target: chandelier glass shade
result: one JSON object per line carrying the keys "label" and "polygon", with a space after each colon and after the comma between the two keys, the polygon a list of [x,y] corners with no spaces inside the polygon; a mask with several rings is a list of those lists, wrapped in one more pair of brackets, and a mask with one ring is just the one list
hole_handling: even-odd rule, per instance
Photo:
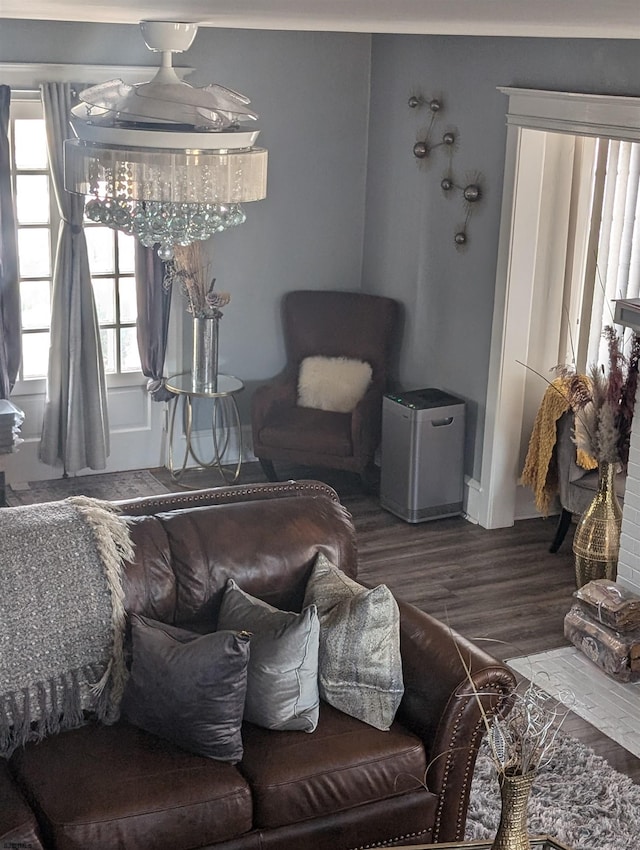
{"label": "chandelier glass shade", "polygon": [[134,235],[147,247],[159,243],[159,253],[162,259],[171,259],[173,244],[185,245],[243,223],[247,218],[240,204],[262,199],[266,196],[267,151],[261,148],[220,151],[163,150],[144,148],[125,149],[74,140],[65,142],[65,184],[80,194],[91,197],[84,209],[89,219]]}
{"label": "chandelier glass shade", "polygon": [[[240,129],[240,122],[254,121],[258,116],[247,108],[248,98],[216,84],[197,89],[179,80],[169,61],[172,53],[184,48],[184,33],[175,29],[189,27],[195,36],[195,25],[166,22],[142,22],[147,45],[163,53],[163,63],[152,82],[130,87],[117,79],[80,92],[80,103],[72,109],[70,120],[77,138],[65,141],[64,160],[66,190],[89,197],[85,210],[89,219],[136,236],[146,246],[157,244],[161,259],[172,259],[174,244],[186,245],[245,222],[246,217],[241,204],[266,198],[267,150],[254,146],[260,131]],[[174,43],[176,32],[182,40]]]}

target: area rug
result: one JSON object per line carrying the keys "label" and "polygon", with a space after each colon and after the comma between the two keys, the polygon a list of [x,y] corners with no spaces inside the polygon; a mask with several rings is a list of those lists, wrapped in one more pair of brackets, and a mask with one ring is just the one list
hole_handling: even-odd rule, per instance
{"label": "area rug", "polygon": [[61,500],[74,495],[81,495],[104,500],[117,500],[164,494],[171,491],[147,470],[129,471],[72,477],[29,483],[28,489],[20,490],[7,488],[6,501],[9,506],[27,505]]}
{"label": "area rug", "polygon": [[635,756],[640,758],[640,683],[622,683],[607,675],[584,654],[571,645],[553,650],[512,659],[507,662],[510,667],[539,686],[552,696],[570,705],[573,712],[581,717]]}
{"label": "area rug", "polygon": [[[533,787],[528,809],[530,834],[550,834],[575,850],[637,850],[640,845],[640,787],[629,778],[612,769],[607,762],[579,741],[569,736],[559,738],[552,762],[540,772]],[[496,773],[485,742],[480,752],[472,784],[470,804],[466,829],[466,839],[487,839],[495,836],[500,816],[500,797]]]}

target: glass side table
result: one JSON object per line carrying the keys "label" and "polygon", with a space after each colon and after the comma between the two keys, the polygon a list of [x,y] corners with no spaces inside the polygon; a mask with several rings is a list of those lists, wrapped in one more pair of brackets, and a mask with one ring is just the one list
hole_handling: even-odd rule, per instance
{"label": "glass side table", "polygon": [[[200,469],[216,469],[226,484],[234,483],[238,478],[241,470],[243,449],[241,424],[236,395],[245,388],[243,382],[234,376],[217,374],[217,391],[201,390],[194,387],[191,372],[169,376],[165,382],[168,389],[176,394],[171,406],[168,441],[168,466],[172,480],[179,484],[191,456]],[[198,398],[212,400],[211,430],[213,453],[211,460],[202,460],[193,443],[193,401]],[[173,442],[176,412],[182,399],[185,440],[185,449],[181,464],[177,465],[174,459]],[[233,428],[237,429],[239,443],[237,464],[229,472],[222,463],[222,459],[229,445],[230,438]]]}
{"label": "glass side table", "polygon": [[[450,843],[426,844],[397,847],[393,850],[491,850],[492,840],[475,840]],[[530,837],[531,850],[573,850],[570,847],[547,835]]]}

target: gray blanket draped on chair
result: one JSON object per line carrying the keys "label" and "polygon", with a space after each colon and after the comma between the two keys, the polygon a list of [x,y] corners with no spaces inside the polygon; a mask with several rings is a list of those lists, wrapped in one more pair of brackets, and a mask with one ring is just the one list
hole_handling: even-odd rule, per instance
{"label": "gray blanket draped on chair", "polygon": [[116,721],[126,676],[123,654],[125,616],[121,575],[123,560],[134,556],[127,525],[110,504],[80,496],[61,501],[0,510],[0,716],[0,755],[7,756],[19,745],[83,723],[86,711],[107,723]]}

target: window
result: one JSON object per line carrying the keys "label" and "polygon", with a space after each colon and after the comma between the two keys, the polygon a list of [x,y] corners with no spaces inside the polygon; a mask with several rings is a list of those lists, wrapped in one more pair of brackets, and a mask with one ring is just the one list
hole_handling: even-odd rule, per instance
{"label": "window", "polygon": [[[613,324],[614,312],[613,299],[637,298],[640,294],[640,143],[595,137],[591,139],[576,139],[576,147],[580,149],[579,168],[574,170],[572,209],[572,227],[575,237],[568,250],[568,264],[578,270],[576,275],[567,275],[567,290],[566,297],[568,334],[565,362],[574,362],[579,371],[586,371],[591,364],[605,362],[607,358],[606,342],[602,336],[603,327]],[[588,185],[588,192],[581,188]]]}
{"label": "window", "polygon": [[[23,100],[14,98],[12,102],[10,136],[18,234],[18,262],[22,308],[22,337],[23,355],[19,379],[28,380],[46,377],[48,368],[51,289],[59,219],[48,163],[42,106],[39,100]],[[92,281],[100,330],[105,372],[112,375],[141,371],[136,335],[136,300],[134,266],[134,238],[87,221],[85,227]]]}

